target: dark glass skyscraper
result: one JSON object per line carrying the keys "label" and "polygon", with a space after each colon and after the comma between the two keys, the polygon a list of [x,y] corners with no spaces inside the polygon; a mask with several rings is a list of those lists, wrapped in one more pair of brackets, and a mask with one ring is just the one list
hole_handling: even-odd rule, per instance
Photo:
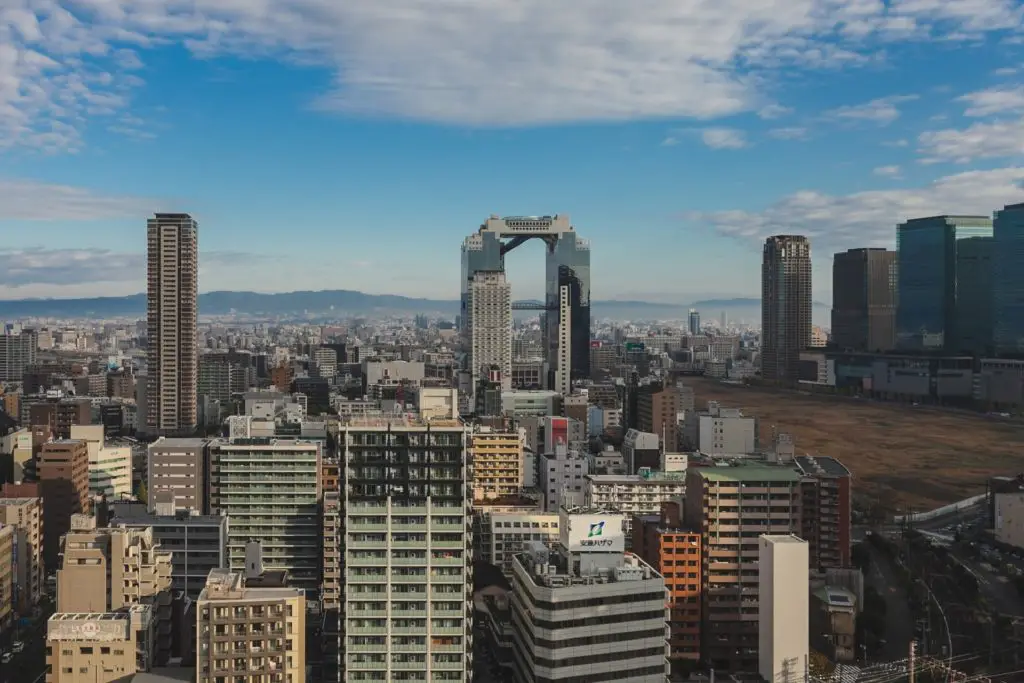
{"label": "dark glass skyscraper", "polygon": [[896,280],[896,253],[882,248],[861,248],[835,254],[833,260],[832,342],[841,349],[878,352],[892,349],[895,342]]}
{"label": "dark glass skyscraper", "polygon": [[993,233],[994,237],[993,262],[994,279],[993,286],[993,311],[994,345],[998,353],[1024,354],[1024,266],[1024,204],[1007,205],[995,214]]}
{"label": "dark glass skyscraper", "polygon": [[812,321],[812,279],[810,245],[806,237],[793,235],[780,235],[767,238],[763,253],[762,278],[762,329],[761,334],[762,374],[765,379],[797,381],[799,374],[799,355],[810,345]]}
{"label": "dark glass skyscraper", "polygon": [[590,243],[578,237],[575,232],[567,232],[560,235],[554,243],[549,245],[546,260],[546,293],[545,332],[549,363],[553,370],[557,365],[550,361],[558,354],[558,328],[561,323],[559,306],[561,287],[568,287],[570,320],[570,378],[574,380],[590,378]]}
{"label": "dark glass skyscraper", "polygon": [[954,345],[947,344],[947,350],[956,353],[969,353],[980,356],[990,352],[993,339],[993,303],[994,265],[992,261],[994,242],[994,237],[970,237],[957,241],[957,291]]}
{"label": "dark glass skyscraper", "polygon": [[897,311],[897,347],[911,349],[937,349],[958,350],[960,340],[957,329],[958,243],[967,238],[992,236],[992,220],[982,216],[935,216],[908,220],[897,227],[898,306]]}

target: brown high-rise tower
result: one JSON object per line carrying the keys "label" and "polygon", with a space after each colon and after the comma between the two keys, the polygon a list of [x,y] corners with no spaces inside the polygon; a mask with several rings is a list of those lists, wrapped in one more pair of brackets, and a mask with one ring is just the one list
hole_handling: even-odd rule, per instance
{"label": "brown high-rise tower", "polygon": [[860,248],[834,254],[833,263],[832,342],[841,349],[877,352],[891,350],[895,345],[896,289],[896,252],[878,248]]}
{"label": "brown high-rise tower", "polygon": [[197,223],[189,214],[157,214],[148,221],[148,360],[146,432],[161,435],[180,435],[193,433],[197,423],[197,294],[198,251],[197,246]]}
{"label": "brown high-rise tower", "polygon": [[812,322],[812,273],[809,241],[803,236],[779,235],[766,238],[763,254],[762,277],[762,329],[761,333],[762,375],[766,380],[798,380],[799,354],[810,345]]}

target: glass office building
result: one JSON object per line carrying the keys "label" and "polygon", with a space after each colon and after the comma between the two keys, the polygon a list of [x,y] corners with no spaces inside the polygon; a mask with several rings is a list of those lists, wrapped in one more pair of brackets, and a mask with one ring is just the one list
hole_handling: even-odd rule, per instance
{"label": "glass office building", "polygon": [[572,380],[588,379],[590,375],[590,246],[588,241],[580,238],[573,232],[561,234],[554,243],[549,245],[546,260],[546,294],[545,333],[548,351],[547,357],[551,371],[557,369],[558,345],[558,329],[561,322],[559,307],[561,287],[569,287],[570,311],[570,376]]}
{"label": "glass office building", "polygon": [[997,352],[1015,354],[1024,353],[1024,269],[1021,265],[1024,261],[1024,204],[1007,205],[995,214],[994,229],[993,270],[994,274],[993,291],[993,312],[994,344]]}
{"label": "glass office building", "polygon": [[896,323],[898,347],[908,349],[941,349],[952,350],[959,342],[957,329],[958,243],[964,239],[978,237],[991,237],[993,233],[991,218],[979,216],[935,216],[909,220],[897,227],[898,306]]}

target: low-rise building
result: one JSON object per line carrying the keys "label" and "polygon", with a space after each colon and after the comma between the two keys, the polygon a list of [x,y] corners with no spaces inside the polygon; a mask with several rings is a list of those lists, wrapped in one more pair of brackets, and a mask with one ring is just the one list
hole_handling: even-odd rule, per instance
{"label": "low-rise building", "polygon": [[590,474],[585,476],[584,500],[587,507],[600,507],[618,510],[626,515],[626,534],[627,544],[631,544],[631,526],[633,516],[660,514],[662,504],[680,499],[684,495],[686,488],[686,469],[680,472],[662,472],[656,471],[630,475],[602,475]]}
{"label": "low-rise building", "polygon": [[470,445],[473,462],[473,501],[480,501],[518,495],[524,487],[523,472],[523,458],[525,442],[525,432],[518,430],[493,430],[487,427],[477,427],[470,437]]}
{"label": "low-rise building", "polygon": [[226,569],[215,569],[211,573],[197,603],[197,683],[262,683],[266,681],[305,681],[305,621],[306,609],[304,592],[297,588],[265,587],[247,587],[244,574]]}
{"label": "low-rise building", "polygon": [[475,548],[483,553],[480,559],[498,566],[507,575],[511,575],[514,556],[523,553],[529,541],[537,541],[552,549],[559,541],[559,514],[535,512],[533,513],[495,513],[489,515],[490,525],[489,542],[486,547],[476,544]]}
{"label": "low-rise building", "polygon": [[623,515],[598,509],[561,510],[559,547],[552,553],[540,543],[514,558],[511,601],[513,670],[515,681],[560,680],[581,676],[606,683],[664,683],[669,673],[665,582],[661,575],[637,556],[624,552]]}
{"label": "low-rise building", "polygon": [[109,613],[55,613],[47,623],[47,664],[46,683],[120,683],[131,678],[135,673],[148,670],[147,656],[153,632],[148,605],[135,609]]}
{"label": "low-rise building", "polygon": [[[670,624],[670,659],[673,664],[684,663],[691,666],[700,660],[701,614],[701,537],[699,533],[683,528],[681,502],[662,503],[661,514],[635,517],[632,532],[632,551],[663,576],[669,594]],[[675,672],[683,676],[685,666]]]}
{"label": "low-rise building", "polygon": [[684,422],[684,436],[689,448],[710,455],[722,456],[751,454],[757,450],[757,420],[753,417],[747,417],[738,409],[723,408],[716,401],[709,401],[706,411],[691,411],[687,413]]}

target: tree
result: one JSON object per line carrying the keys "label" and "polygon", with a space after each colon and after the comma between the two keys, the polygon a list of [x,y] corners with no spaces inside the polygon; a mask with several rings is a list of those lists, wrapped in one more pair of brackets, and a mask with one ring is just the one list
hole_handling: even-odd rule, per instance
{"label": "tree", "polygon": [[144,504],[148,504],[148,492],[145,481],[140,481],[135,493],[137,498],[140,502]]}

